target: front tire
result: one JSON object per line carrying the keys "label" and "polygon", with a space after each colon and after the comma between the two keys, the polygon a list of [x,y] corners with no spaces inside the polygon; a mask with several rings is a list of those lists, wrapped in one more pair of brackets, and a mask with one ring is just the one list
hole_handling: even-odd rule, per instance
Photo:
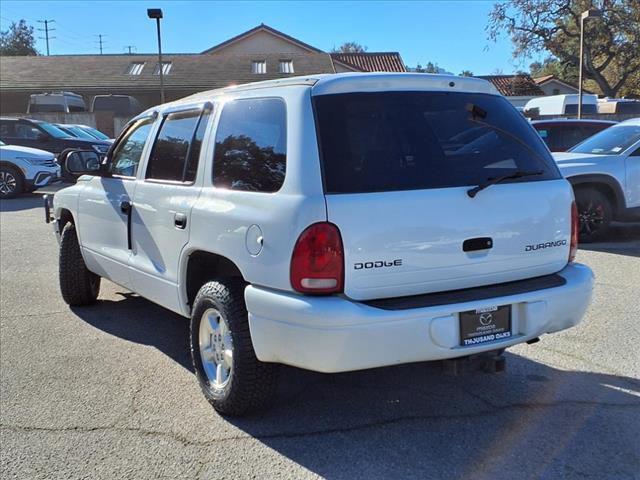
{"label": "front tire", "polygon": [[260,362],[256,357],[250,335],[247,312],[244,300],[245,283],[238,279],[225,279],[206,283],[200,288],[193,305],[190,331],[191,345],[191,356],[196,377],[206,398],[218,413],[234,416],[238,416],[261,409],[272,395],[276,382],[277,365]]}
{"label": "front tire", "polygon": [[71,223],[67,223],[62,231],[60,244],[59,265],[59,281],[61,293],[64,300],[69,306],[79,306],[88,305],[94,303],[98,297],[101,278],[87,269],[82,256],[76,232],[75,225]]}
{"label": "front tire", "polygon": [[4,165],[0,169],[0,199],[11,199],[24,192],[24,181],[21,174],[14,168],[10,166]]}
{"label": "front tire", "polygon": [[609,230],[611,221],[613,216],[613,209],[608,199],[604,194],[597,190],[592,188],[576,189],[575,195],[579,221],[579,241],[586,243],[597,241],[604,239]]}

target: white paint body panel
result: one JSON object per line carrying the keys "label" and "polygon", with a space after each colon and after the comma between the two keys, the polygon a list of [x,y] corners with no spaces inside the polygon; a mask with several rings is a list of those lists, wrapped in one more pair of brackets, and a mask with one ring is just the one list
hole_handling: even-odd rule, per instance
{"label": "white paint body panel", "polygon": [[[281,363],[322,372],[343,372],[413,362],[437,360],[475,354],[511,346],[545,334],[567,329],[580,322],[591,299],[594,280],[590,268],[579,264],[570,264],[558,273],[568,281],[564,286],[532,292],[477,301],[432,307],[392,311],[380,309],[339,297],[309,297],[249,286],[245,292],[252,338],[257,357],[262,361]],[[459,312],[496,305],[512,305],[513,337],[471,347],[459,347]]]}

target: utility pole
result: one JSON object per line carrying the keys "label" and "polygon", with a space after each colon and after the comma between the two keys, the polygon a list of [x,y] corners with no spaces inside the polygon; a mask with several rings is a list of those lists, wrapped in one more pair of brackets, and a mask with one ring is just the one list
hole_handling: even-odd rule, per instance
{"label": "utility pole", "polygon": [[107,36],[106,35],[100,34],[96,35],[94,36],[96,36],[100,39],[98,41],[99,45],[100,55],[103,55],[103,43],[106,43],[103,41],[103,37]]}
{"label": "utility pole", "polygon": [[56,30],[52,28],[48,28],[50,23],[55,23],[55,20],[48,20],[44,19],[46,20],[37,20],[38,23],[40,23],[44,24],[44,29],[38,29],[38,31],[41,31],[45,32],[45,37],[38,37],[41,39],[45,39],[46,41],[46,48],[47,56],[51,55],[50,54],[49,40],[57,37],[51,37],[49,36],[49,32]]}
{"label": "utility pole", "polygon": [[137,49],[136,48],[135,45],[128,45],[123,48],[128,50],[128,55],[132,55],[133,51]]}

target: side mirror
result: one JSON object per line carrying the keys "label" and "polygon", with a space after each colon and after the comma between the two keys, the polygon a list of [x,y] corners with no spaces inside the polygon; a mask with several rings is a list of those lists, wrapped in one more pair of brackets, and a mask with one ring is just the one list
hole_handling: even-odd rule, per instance
{"label": "side mirror", "polygon": [[65,173],[75,177],[86,174],[91,175],[95,175],[99,173],[101,168],[101,157],[95,151],[77,150],[69,150],[60,155],[60,162]]}

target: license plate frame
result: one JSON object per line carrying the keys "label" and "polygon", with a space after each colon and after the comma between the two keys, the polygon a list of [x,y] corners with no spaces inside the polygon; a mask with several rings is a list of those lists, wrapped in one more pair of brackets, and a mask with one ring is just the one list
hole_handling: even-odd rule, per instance
{"label": "license plate frame", "polygon": [[512,305],[501,305],[460,312],[459,313],[460,346],[465,347],[471,347],[506,339],[513,337],[512,326]]}

